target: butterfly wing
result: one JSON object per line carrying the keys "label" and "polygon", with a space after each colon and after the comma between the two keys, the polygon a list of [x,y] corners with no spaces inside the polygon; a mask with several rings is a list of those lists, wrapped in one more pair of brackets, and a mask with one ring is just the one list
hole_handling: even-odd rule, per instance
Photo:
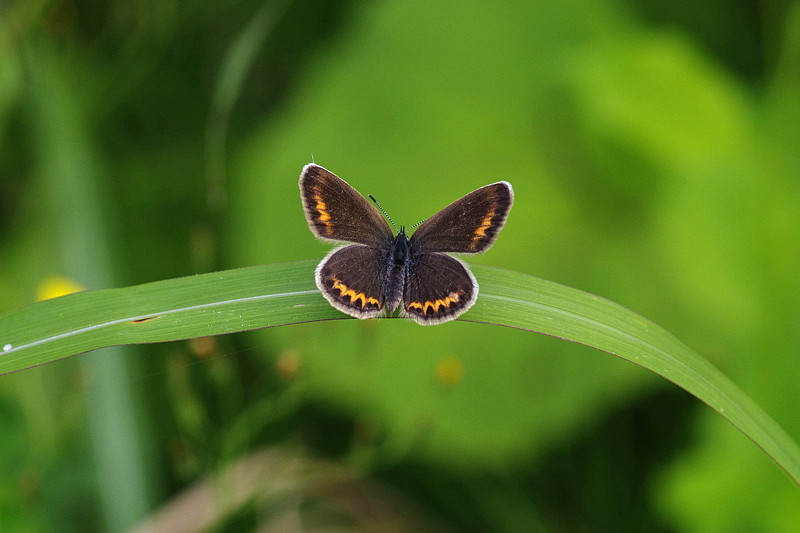
{"label": "butterfly wing", "polygon": [[423,325],[432,325],[455,319],[466,311],[474,304],[478,294],[478,285],[473,275],[465,265],[457,259],[441,253],[423,253],[410,262],[405,280],[403,299],[403,314]]}
{"label": "butterfly wing", "polygon": [[443,252],[476,253],[488,250],[496,239],[506,220],[513,203],[513,190],[509,182],[501,181],[478,189],[455,201],[421,224],[411,237],[412,244],[427,252]]}
{"label": "butterfly wing", "polygon": [[334,308],[357,318],[370,318],[383,315],[386,305],[387,286],[389,282],[385,251],[378,248],[357,244],[353,244],[334,249],[320,263],[315,272],[316,283],[322,294]]}
{"label": "butterfly wing", "polygon": [[299,186],[306,218],[311,231],[319,238],[324,240],[343,241],[372,245],[388,246],[393,236],[392,230],[379,211],[352,187],[333,173],[316,164],[309,164],[304,167],[299,180]]}

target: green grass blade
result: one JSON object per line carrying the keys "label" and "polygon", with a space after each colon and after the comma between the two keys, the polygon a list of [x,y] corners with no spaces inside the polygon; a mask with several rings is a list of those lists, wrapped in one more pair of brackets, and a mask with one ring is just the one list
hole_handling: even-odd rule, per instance
{"label": "green grass blade", "polygon": [[555,283],[519,273],[489,268],[473,268],[481,283],[481,294],[474,310],[464,316],[466,320],[507,326],[537,332],[586,345],[622,358],[654,372],[679,386],[710,406],[746,435],[779,465],[796,484],[800,486],[800,446],[748,396],[719,370],[668,332],[645,318],[609,300]]}
{"label": "green grass blade", "polygon": [[[12,372],[104,346],[168,341],[304,322],[345,317],[330,307],[316,290],[312,275],[316,262],[304,261],[252,267],[156,282],[127,288],[84,292],[36,304],[0,317],[0,373]],[[590,346],[632,362],[661,375],[710,405],[761,448],[800,486],[800,447],[726,376],[663,329],[631,311],[602,298],[524,274],[476,265],[473,269],[482,286],[479,301],[462,320],[499,325],[537,332]]]}
{"label": "green grass blade", "polygon": [[243,331],[280,325],[342,317],[325,306],[313,282],[314,262],[302,262],[259,266],[161,281],[125,288],[82,292],[38,303],[0,317],[0,373],[13,372],[105,346],[160,342]]}

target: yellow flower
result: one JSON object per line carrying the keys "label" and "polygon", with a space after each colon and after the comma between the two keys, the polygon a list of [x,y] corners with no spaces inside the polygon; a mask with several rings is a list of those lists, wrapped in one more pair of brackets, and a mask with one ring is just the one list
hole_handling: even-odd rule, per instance
{"label": "yellow flower", "polygon": [[439,362],[436,367],[436,377],[441,386],[449,387],[458,383],[462,378],[464,370],[462,361],[458,357],[452,356],[444,356]]}
{"label": "yellow flower", "polygon": [[37,289],[36,300],[39,301],[50,299],[85,290],[86,288],[74,280],[58,275],[51,275],[42,280],[39,284]]}

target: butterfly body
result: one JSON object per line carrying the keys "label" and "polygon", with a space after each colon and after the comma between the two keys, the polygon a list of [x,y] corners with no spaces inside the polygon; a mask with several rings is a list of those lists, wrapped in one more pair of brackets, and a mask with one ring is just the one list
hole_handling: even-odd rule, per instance
{"label": "butterfly body", "polygon": [[321,261],[315,272],[316,283],[325,298],[336,308],[356,318],[370,318],[392,313],[402,304],[401,313],[424,325],[436,324],[457,318],[474,304],[478,294],[478,284],[465,264],[447,253],[478,253],[489,249],[503,225],[513,202],[513,190],[508,182],[500,182],[483,187],[463,197],[422,223],[409,239],[404,229],[395,235],[379,211],[354,189],[331,172],[315,164],[309,164],[303,169],[299,184],[305,213],[310,229],[320,239],[352,243],[334,249]]}

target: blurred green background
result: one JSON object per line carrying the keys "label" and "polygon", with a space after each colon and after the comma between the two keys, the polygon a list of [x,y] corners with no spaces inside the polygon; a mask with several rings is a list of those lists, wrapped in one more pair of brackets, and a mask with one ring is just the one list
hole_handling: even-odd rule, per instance
{"label": "blurred green background", "polygon": [[[800,145],[800,7],[797,2],[748,0],[476,2],[316,0],[211,2],[136,0],[130,2],[14,0],[0,3],[0,313],[28,304],[61,277],[95,290],[248,265],[322,257],[330,247],[316,241],[306,227],[297,190],[298,173],[311,158],[378,199],[398,224],[411,225],[476,187],[502,179],[512,182],[517,198],[506,227],[491,253],[472,260],[540,276],[612,299],[659,323],[721,368],[793,436],[800,440]],[[554,339],[479,324],[452,323],[429,329],[401,321],[346,321],[298,325],[210,339],[98,351],[0,378],[0,531],[124,531],[150,520],[172,520],[169,531],[191,530],[195,521],[216,531],[367,530],[538,531],[799,531],[800,501],[796,487],[746,438],[689,394],[629,363]],[[251,485],[220,473],[238,465],[258,478]],[[205,487],[206,500],[186,497]]]}

